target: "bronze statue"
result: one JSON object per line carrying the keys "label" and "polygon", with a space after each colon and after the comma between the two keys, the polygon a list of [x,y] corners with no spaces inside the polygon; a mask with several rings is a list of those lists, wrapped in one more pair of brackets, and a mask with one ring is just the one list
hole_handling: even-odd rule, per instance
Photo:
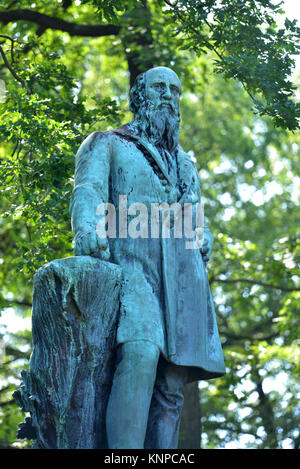
{"label": "bronze statue", "polygon": [[190,157],[179,145],[180,118],[179,107],[181,84],[177,75],[170,68],[156,67],[138,76],[130,94],[130,108],[134,115],[134,121],[112,131],[94,132],[81,144],[76,157],[75,183],[70,206],[75,245],[75,257],[52,261],[39,269],[34,278],[33,309],[33,352],[30,362],[30,371],[22,373],[23,383],[15,395],[19,405],[31,415],[20,428],[19,436],[33,439],[35,448],[134,448],[169,449],[177,447],[184,384],[195,380],[215,378],[224,374],[225,368],[206,268],[212,249],[213,237],[198,209],[202,202],[197,170]]}

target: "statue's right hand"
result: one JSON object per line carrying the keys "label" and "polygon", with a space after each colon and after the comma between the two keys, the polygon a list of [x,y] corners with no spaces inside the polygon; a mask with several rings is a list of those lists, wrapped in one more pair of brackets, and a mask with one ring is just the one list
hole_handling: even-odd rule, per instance
{"label": "statue's right hand", "polygon": [[83,233],[75,240],[75,256],[79,256],[88,255],[99,258],[103,260],[109,260],[110,256],[109,244],[107,238],[101,238],[97,236],[96,230],[94,230],[89,232]]}

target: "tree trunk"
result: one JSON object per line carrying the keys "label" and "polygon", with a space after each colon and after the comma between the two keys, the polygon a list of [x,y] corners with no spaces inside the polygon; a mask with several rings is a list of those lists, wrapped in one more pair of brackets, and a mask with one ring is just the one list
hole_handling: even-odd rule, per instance
{"label": "tree trunk", "polygon": [[252,374],[254,381],[256,384],[256,389],[258,393],[259,397],[259,406],[258,408],[266,434],[266,437],[262,446],[267,449],[278,448],[278,443],[277,430],[275,421],[275,417],[272,404],[270,400],[268,395],[264,392],[263,387],[263,381],[259,373],[258,368],[255,368]]}
{"label": "tree trunk", "polygon": [[138,6],[127,14],[122,17],[122,24],[124,24],[121,34],[122,41],[128,65],[128,69],[130,74],[130,88],[132,87],[138,74],[146,71],[154,66],[155,48],[151,28],[151,13],[146,0],[142,0],[142,5]]}
{"label": "tree trunk", "polygon": [[20,427],[18,437],[33,439],[35,449],[93,449],[106,448],[105,413],[113,375],[113,352],[119,306],[119,294],[121,279],[121,268],[117,265],[87,256],[78,256],[53,261],[39,269],[34,278],[32,322],[33,351],[30,362],[30,372],[22,371],[23,384],[13,395],[21,408],[31,414]]}

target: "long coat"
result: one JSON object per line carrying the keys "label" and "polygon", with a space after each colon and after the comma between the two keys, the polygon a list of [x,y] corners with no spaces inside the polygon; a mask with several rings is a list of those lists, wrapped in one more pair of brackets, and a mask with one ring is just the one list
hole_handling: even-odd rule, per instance
{"label": "long coat", "polygon": [[[129,209],[137,203],[142,204],[151,212],[152,204],[171,203],[200,203],[201,196],[197,171],[190,157],[178,146],[176,171],[170,172],[163,157],[149,141],[139,135],[134,121],[113,131],[95,132],[84,141],[78,151],[76,158],[75,182],[70,207],[75,240],[81,233],[95,229],[101,218],[96,209],[102,203],[108,202],[116,208],[116,237],[109,238],[111,256],[110,261],[118,264],[122,267],[123,277],[120,302],[121,306],[117,337],[118,344],[134,340],[146,340],[155,343],[160,349],[165,358],[175,364],[189,367],[191,379],[208,379],[223,375],[225,371],[223,356],[217,328],[216,318],[205,266],[199,249],[186,249],[186,239],[172,236],[172,230],[169,238],[159,236],[154,238],[150,236],[151,223],[148,219],[148,233],[141,233],[140,237],[126,235],[120,221],[124,214],[119,205],[121,195],[128,205],[127,226],[136,219],[137,213]],[[205,237],[212,237],[208,228],[205,224]]]}

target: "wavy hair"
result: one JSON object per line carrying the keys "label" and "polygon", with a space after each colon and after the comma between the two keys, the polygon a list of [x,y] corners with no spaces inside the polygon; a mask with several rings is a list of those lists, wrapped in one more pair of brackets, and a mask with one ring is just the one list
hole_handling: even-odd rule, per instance
{"label": "wavy hair", "polygon": [[133,86],[130,91],[129,98],[129,108],[131,112],[135,115],[138,111],[141,105],[145,103],[146,98],[145,93],[145,87],[146,89],[145,82],[146,84],[145,76],[146,72],[142,72],[144,73],[141,73],[137,76]]}

